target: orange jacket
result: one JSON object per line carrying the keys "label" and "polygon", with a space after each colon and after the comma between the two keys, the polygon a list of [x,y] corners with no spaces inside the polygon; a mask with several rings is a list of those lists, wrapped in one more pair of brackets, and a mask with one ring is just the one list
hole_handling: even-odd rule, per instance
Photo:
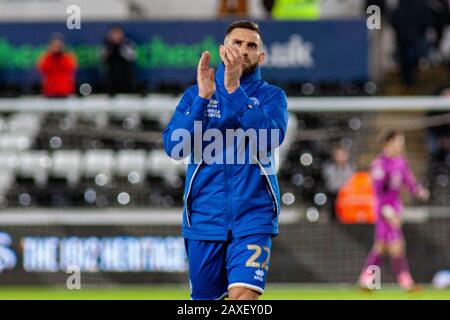
{"label": "orange jacket", "polygon": [[368,172],[356,172],[339,191],[336,201],[336,213],[342,223],[374,223],[376,218],[375,208],[376,200],[375,192],[370,173]]}
{"label": "orange jacket", "polygon": [[37,66],[43,78],[42,87],[42,94],[46,96],[67,96],[74,93],[75,89],[75,73],[77,65],[75,57],[69,53],[63,53],[59,55],[49,53],[45,53],[39,60]]}

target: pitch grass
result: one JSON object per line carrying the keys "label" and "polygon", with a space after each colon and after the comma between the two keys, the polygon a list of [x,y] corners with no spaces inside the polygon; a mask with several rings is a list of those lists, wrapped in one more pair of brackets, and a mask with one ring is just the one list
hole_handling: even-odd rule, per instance
{"label": "pitch grass", "polygon": [[[79,290],[70,290],[59,287],[29,286],[0,286],[0,300],[189,300],[189,292],[188,288],[184,286],[166,285],[149,285],[143,286],[93,287],[83,287]],[[450,289],[444,290],[438,290],[425,286],[423,292],[407,293],[393,286],[386,286],[379,290],[372,292],[362,292],[357,288],[353,286],[323,285],[319,286],[307,285],[279,285],[273,284],[267,286],[266,293],[260,298],[263,300],[450,300]]]}

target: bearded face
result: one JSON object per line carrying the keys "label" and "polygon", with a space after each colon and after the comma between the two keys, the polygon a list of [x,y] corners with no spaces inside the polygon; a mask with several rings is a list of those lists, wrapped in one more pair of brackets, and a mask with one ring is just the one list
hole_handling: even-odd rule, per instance
{"label": "bearded face", "polygon": [[238,48],[241,55],[243,59],[242,65],[243,71],[243,76],[250,74],[254,72],[258,66],[264,62],[265,55],[262,51],[262,42],[260,37],[258,33],[252,30],[241,28],[236,28],[229,33],[226,37],[224,43],[224,47],[230,46],[234,46]]}
{"label": "bearded face", "polygon": [[243,76],[245,76],[254,72],[256,72],[255,71],[259,65],[258,61],[252,64],[250,63],[252,62],[247,63],[249,64],[243,63]]}

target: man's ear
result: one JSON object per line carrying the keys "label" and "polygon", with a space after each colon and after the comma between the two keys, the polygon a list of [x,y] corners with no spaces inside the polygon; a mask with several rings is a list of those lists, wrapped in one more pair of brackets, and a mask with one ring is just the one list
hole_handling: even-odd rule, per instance
{"label": "man's ear", "polygon": [[258,64],[260,65],[264,63],[266,56],[264,52],[262,53],[261,53],[258,59]]}
{"label": "man's ear", "polygon": [[226,56],[225,46],[224,45],[220,45],[219,47],[219,51],[221,59],[223,62],[222,56],[223,56],[227,57]]}

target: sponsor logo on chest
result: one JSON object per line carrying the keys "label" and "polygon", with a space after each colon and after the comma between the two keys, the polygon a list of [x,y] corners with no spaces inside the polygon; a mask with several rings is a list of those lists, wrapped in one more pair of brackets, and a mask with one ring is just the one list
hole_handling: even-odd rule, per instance
{"label": "sponsor logo on chest", "polygon": [[205,116],[209,117],[210,118],[216,118],[220,119],[222,117],[220,108],[218,106],[218,101],[214,99],[210,99],[206,109],[205,112]]}

